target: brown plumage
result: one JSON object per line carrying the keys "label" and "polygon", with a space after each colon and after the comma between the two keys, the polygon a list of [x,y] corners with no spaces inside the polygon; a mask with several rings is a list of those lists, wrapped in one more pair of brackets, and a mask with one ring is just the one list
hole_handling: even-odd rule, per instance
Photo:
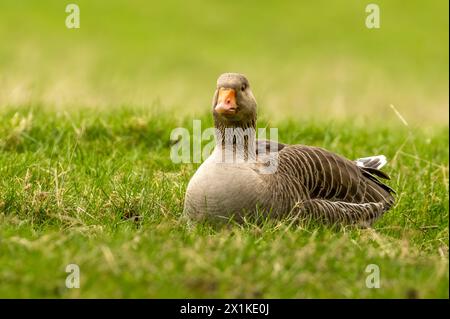
{"label": "brown plumage", "polygon": [[[379,169],[386,163],[384,156],[375,156],[352,161],[321,148],[302,145],[289,145],[263,140],[255,140],[256,116],[256,102],[250,89],[248,81],[243,75],[228,73],[219,77],[213,101],[213,112],[216,129],[216,147],[213,153],[200,167],[189,183],[186,193],[184,213],[193,219],[240,217],[254,213],[258,210],[275,217],[290,215],[312,219],[329,224],[371,224],[394,204],[393,189],[381,182],[379,178],[390,178]],[[269,173],[262,171],[270,163],[277,163],[276,170]],[[231,161],[223,161],[231,153]],[[230,135],[228,129],[235,129]]]}
{"label": "brown plumage", "polygon": [[[284,146],[279,153],[279,165],[276,173],[267,176],[267,184],[272,186],[272,191],[266,193],[271,195],[265,204],[278,203],[273,206],[275,213],[280,214],[291,209],[304,217],[310,216],[316,219],[329,223],[340,222],[346,224],[358,222],[366,222],[370,223],[378,217],[393,204],[392,189],[380,182],[372,173],[367,172],[365,168],[357,166],[354,162],[346,159],[321,148],[301,145]],[[370,168],[372,172],[381,172],[374,168]],[[287,189],[284,185],[291,185]]]}

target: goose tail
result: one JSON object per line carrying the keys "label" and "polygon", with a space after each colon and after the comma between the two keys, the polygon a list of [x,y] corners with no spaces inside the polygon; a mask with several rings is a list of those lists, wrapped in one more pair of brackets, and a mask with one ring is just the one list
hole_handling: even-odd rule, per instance
{"label": "goose tail", "polygon": [[357,166],[364,168],[370,168],[379,170],[387,164],[387,161],[386,156],[382,155],[379,155],[375,156],[360,158],[355,161]]}
{"label": "goose tail", "polygon": [[362,170],[364,176],[368,178],[374,182],[379,186],[388,192],[388,193],[395,194],[395,192],[392,188],[381,182],[378,178],[386,179],[388,180],[391,178],[387,174],[380,170],[380,169],[386,165],[387,161],[386,156],[382,155],[378,155],[376,156],[360,158],[355,161],[356,165]]}

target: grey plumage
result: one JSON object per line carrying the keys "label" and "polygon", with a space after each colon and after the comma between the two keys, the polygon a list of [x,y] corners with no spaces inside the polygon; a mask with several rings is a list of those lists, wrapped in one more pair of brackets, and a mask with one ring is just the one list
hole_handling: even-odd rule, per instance
{"label": "grey plumage", "polygon": [[[186,193],[184,213],[193,219],[241,217],[250,214],[254,214],[257,209],[275,217],[282,217],[288,214],[329,224],[370,224],[390,208],[394,202],[394,191],[379,180],[389,178],[386,174],[379,170],[386,162],[385,156],[368,157],[352,161],[321,148],[302,145],[288,145],[266,140],[256,140],[253,134],[238,133],[230,136],[225,133],[228,128],[256,129],[256,104],[247,79],[242,75],[226,74],[219,77],[217,89],[213,101],[213,113],[216,129],[216,147],[213,153],[199,168],[189,183]],[[278,163],[276,171],[269,174],[260,172],[271,160]],[[224,163],[224,155],[228,151],[233,154],[233,161]]]}

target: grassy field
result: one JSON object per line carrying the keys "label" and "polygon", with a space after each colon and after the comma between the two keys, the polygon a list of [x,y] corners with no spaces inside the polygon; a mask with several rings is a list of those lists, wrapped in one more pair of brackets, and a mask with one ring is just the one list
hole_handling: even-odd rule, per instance
{"label": "grassy field", "polygon": [[[5,1],[0,2],[0,39],[7,44],[0,47],[0,297],[129,298],[184,297],[343,298],[449,298],[449,247],[448,1],[378,1],[381,9],[381,29],[371,31],[364,26],[366,1],[324,1],[263,4],[259,1],[191,2],[167,1],[156,5],[143,1],[118,2],[78,1],[81,12],[81,29],[65,29],[65,5],[58,1]],[[178,126],[192,130],[192,120],[201,118],[203,127],[211,126],[210,105],[216,77],[227,70],[247,73],[259,104],[259,127],[278,127],[280,142],[321,146],[350,158],[382,154],[388,156],[389,185],[397,190],[397,204],[370,229],[335,229],[313,225],[293,225],[290,220],[242,224],[216,228],[206,224],[189,224],[181,217],[185,187],[199,164],[174,164],[170,159],[170,132]],[[80,289],[67,289],[65,266],[72,263],[80,266],[81,282]],[[380,289],[367,289],[365,269],[370,263],[380,266]]]}

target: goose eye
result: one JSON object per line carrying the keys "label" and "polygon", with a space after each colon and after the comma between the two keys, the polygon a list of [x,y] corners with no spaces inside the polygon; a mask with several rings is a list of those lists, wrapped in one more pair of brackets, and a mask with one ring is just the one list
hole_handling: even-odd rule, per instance
{"label": "goose eye", "polygon": [[247,87],[244,83],[241,87],[241,91],[245,91],[245,90]]}

